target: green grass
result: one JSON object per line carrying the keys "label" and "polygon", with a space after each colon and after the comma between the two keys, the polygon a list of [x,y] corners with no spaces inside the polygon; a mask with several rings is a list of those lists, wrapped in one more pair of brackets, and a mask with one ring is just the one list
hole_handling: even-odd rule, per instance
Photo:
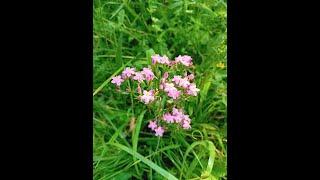
{"label": "green grass", "polygon": [[[227,112],[226,82],[227,74],[226,67],[220,67],[221,63],[226,64],[226,33],[226,0],[193,1],[189,0],[145,1],[139,0],[131,1],[127,0],[119,1],[94,0],[94,64],[93,115],[94,131],[93,148],[94,172],[93,176],[94,180],[127,179],[227,179],[226,163],[227,155]],[[195,101],[185,103],[185,109],[192,119],[192,129],[188,131],[178,131],[166,132],[162,138],[158,138],[151,134],[147,127],[147,121],[153,117],[148,111],[144,112],[143,105],[133,100],[130,94],[119,94],[110,82],[110,78],[121,71],[126,66],[133,66],[140,68],[147,65],[152,51],[161,55],[166,54],[170,59],[183,53],[191,56],[196,67],[195,71],[197,86],[201,90]],[[129,127],[134,125],[133,130]]]}

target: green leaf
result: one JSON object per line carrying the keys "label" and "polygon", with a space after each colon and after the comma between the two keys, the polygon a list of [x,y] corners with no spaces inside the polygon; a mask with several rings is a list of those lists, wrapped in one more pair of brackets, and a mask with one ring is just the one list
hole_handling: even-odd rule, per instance
{"label": "green leaf", "polygon": [[133,133],[132,139],[133,149],[134,151],[138,151],[137,150],[139,135],[140,131],[143,118],[146,111],[145,109],[139,116],[136,123]]}
{"label": "green leaf", "polygon": [[152,49],[150,49],[146,51],[146,56],[148,64],[151,64],[152,63],[151,58],[151,56],[155,54],[154,50]]}
{"label": "green leaf", "polygon": [[209,87],[210,89],[211,83],[210,78],[206,78],[207,81],[205,82],[203,87],[200,91],[200,102],[201,102],[205,101],[203,100],[206,99],[208,93]]}
{"label": "green leaf", "polygon": [[[143,118],[146,111],[145,109],[139,116],[136,123],[133,133],[132,140],[133,151],[136,152],[137,152],[137,150],[139,135],[140,131]],[[137,165],[135,165],[135,167],[137,171],[138,172],[139,172],[138,169]],[[133,158],[134,162],[136,160],[134,155]]]}
{"label": "green leaf", "polygon": [[124,21],[125,12],[122,8],[120,12],[119,11],[118,20],[118,24],[121,25],[122,25]]}
{"label": "green leaf", "polygon": [[188,106],[188,111],[190,117],[193,113],[193,106],[191,105]]}

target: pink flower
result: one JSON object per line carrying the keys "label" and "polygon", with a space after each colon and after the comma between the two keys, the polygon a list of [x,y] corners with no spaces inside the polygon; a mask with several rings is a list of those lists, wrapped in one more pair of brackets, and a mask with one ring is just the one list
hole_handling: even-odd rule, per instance
{"label": "pink flower", "polygon": [[182,122],[182,127],[185,129],[190,129],[191,128],[190,123],[191,122],[185,121]]}
{"label": "pink flower", "polygon": [[177,89],[175,88],[173,83],[164,83],[164,91],[167,92],[168,92],[173,89]]}
{"label": "pink flower", "polygon": [[180,95],[181,94],[180,91],[179,91],[175,88],[173,83],[165,83],[164,86],[164,91],[168,93],[167,95],[170,97],[174,98],[172,99],[177,99]]}
{"label": "pink flower", "polygon": [[168,92],[168,96],[174,98],[172,99],[177,99],[180,95],[180,91],[178,91],[175,87],[174,89],[170,89]]}
{"label": "pink flower", "polygon": [[153,130],[156,128],[157,128],[157,126],[156,121],[149,121],[148,129],[149,128]]}
{"label": "pink flower", "polygon": [[191,122],[191,118],[190,120],[189,115],[187,115],[183,114],[182,116],[184,123],[185,121],[190,123]]}
{"label": "pink flower", "polygon": [[163,120],[167,122],[168,123],[173,123],[174,121],[174,116],[173,116],[169,113],[167,113],[163,115]]}
{"label": "pink flower", "polygon": [[181,116],[177,115],[175,115],[174,118],[175,122],[178,123],[179,123],[183,120]]}
{"label": "pink flower", "polygon": [[160,89],[164,89],[166,81],[166,79],[167,79],[169,75],[168,72],[165,72],[162,78],[161,78],[159,87]]}
{"label": "pink flower", "polygon": [[163,89],[164,88],[164,84],[162,82],[159,86],[159,89]]}
{"label": "pink flower", "polygon": [[190,84],[190,83],[187,78],[182,78],[179,83],[179,86],[185,88],[187,88]]}
{"label": "pink flower", "polygon": [[143,71],[141,72],[145,77],[146,80],[149,81],[153,79],[154,77],[154,75],[151,69],[147,68],[143,68]]}
{"label": "pink flower", "polygon": [[175,77],[171,80],[174,82],[175,82],[175,84],[181,87],[186,88],[190,85],[190,83],[186,77],[185,78],[181,78],[181,76],[173,76]]}
{"label": "pink flower", "polygon": [[182,76],[177,76],[175,75],[172,80],[174,82],[176,82],[174,83],[178,85],[180,82],[182,78],[180,77]]}
{"label": "pink flower", "polygon": [[159,59],[159,63],[164,64],[165,64],[169,65],[170,63],[169,58],[165,55]]}
{"label": "pink flower", "polygon": [[183,115],[182,109],[173,108],[172,113],[174,116],[179,115]]}
{"label": "pink flower", "polygon": [[180,123],[184,118],[184,115],[181,109],[179,109],[173,108],[172,114],[174,117],[174,119],[176,123]]}
{"label": "pink flower", "polygon": [[134,77],[133,78],[133,79],[138,81],[139,83],[143,81],[144,79],[145,81],[145,78],[141,72],[136,72]]}
{"label": "pink flower", "polygon": [[179,56],[175,58],[175,61],[180,63],[186,66],[191,66],[192,64],[192,58],[190,56],[186,55],[183,56],[179,55]]}
{"label": "pink flower", "polygon": [[125,78],[128,78],[135,74],[135,68],[130,68],[129,67],[125,68],[126,69],[122,72],[122,76]]}
{"label": "pink flower", "polygon": [[170,66],[172,66],[178,63],[178,61],[170,61],[169,67]]}
{"label": "pink flower", "polygon": [[187,77],[191,82],[194,78],[194,75],[192,74],[188,75]]}
{"label": "pink flower", "polygon": [[141,101],[142,101],[146,104],[148,104],[153,101],[154,101],[155,97],[154,99],[154,93],[151,89],[151,91],[148,91],[144,90],[143,93],[144,94],[140,97]]}
{"label": "pink flower", "polygon": [[187,91],[187,93],[188,95],[197,96],[197,93],[201,90],[197,88],[196,89],[196,84],[193,83],[189,85]]}
{"label": "pink flower", "polygon": [[158,136],[162,137],[164,132],[164,131],[163,127],[159,126],[160,127],[155,128],[155,136]]}
{"label": "pink flower", "polygon": [[156,54],[152,56],[151,55],[152,63],[153,64],[157,64],[155,63],[159,62],[160,58],[162,58],[160,55]]}
{"label": "pink flower", "polygon": [[168,57],[165,55],[162,57],[160,55],[156,54],[156,55],[151,56],[152,62],[152,64],[156,64],[157,63],[170,65],[170,61]]}
{"label": "pink flower", "polygon": [[169,76],[168,72],[165,72],[163,76],[163,79],[167,79]]}
{"label": "pink flower", "polygon": [[125,81],[120,77],[122,76],[114,76],[116,77],[112,77],[112,79],[111,83],[116,84],[118,86],[120,86],[123,81]]}

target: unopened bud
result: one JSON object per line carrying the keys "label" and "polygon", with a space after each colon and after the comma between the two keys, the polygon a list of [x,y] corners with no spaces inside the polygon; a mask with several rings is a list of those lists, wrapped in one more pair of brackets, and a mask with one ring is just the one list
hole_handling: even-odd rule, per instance
{"label": "unopened bud", "polygon": [[139,94],[142,94],[142,90],[141,89],[140,84],[138,84],[137,91]]}

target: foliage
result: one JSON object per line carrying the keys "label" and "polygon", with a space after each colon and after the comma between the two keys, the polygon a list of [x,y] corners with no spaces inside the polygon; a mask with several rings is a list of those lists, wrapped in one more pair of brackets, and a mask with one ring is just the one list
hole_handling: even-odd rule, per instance
{"label": "foliage", "polygon": [[[94,0],[94,91],[93,109],[94,141],[93,147],[94,171],[93,176],[95,180],[113,179],[170,179],[171,176],[180,179],[226,179],[227,138],[226,131],[227,124],[226,81],[227,76],[226,63],[226,1],[220,0],[195,1],[189,0],[144,1],[140,0],[132,1],[127,0],[119,1]],[[151,51],[166,55],[170,58],[185,54],[190,55],[196,68],[195,73],[197,83],[200,93],[194,100],[185,104],[185,108],[192,120],[192,129],[188,131],[173,131],[160,138],[154,136],[148,128],[148,120],[153,118],[152,114],[143,111],[144,104],[133,103],[130,94],[120,94],[115,91],[114,85],[110,83],[111,77],[120,72],[127,66],[141,68],[148,65]],[[141,124],[136,122],[143,117]]]}

